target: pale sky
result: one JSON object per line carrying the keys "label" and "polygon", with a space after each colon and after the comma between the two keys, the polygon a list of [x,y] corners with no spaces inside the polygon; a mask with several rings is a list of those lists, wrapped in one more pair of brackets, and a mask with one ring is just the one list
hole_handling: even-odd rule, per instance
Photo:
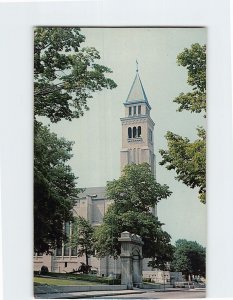
{"label": "pale sky", "polygon": [[165,134],[168,130],[187,137],[192,140],[196,138],[196,126],[205,126],[205,120],[201,114],[192,114],[188,112],[176,112],[178,105],[172,102],[181,92],[187,92],[190,88],[187,84],[187,70],[183,67],[179,67],[176,62],[176,57],[184,48],[188,48],[194,43],[206,44],[206,29],[199,28],[84,28],[80,31],[86,36],[85,46],[93,46],[100,52],[101,58],[100,63],[110,67],[113,72],[110,76],[119,86],[115,89],[93,93],[93,98],[88,103],[90,111],[85,112],[84,117],[70,122],[64,121],[51,125],[51,130],[68,139],[74,141],[73,152],[74,156],[70,162],[75,175],[79,177],[78,186],[83,187],[106,186],[106,181],[116,179],[120,176],[121,123],[120,118],[124,116],[124,107],[123,103],[126,99],[135,76],[137,59],[139,66],[139,72],[149,103],[152,108],[151,117],[155,123],[154,135],[156,162],[156,176],[158,183],[167,184],[172,192],[172,196],[158,204],[158,219],[165,224],[163,228],[171,235],[173,244],[178,238],[185,238],[189,240],[195,240],[206,247],[206,206],[200,203],[197,192],[174,179],[175,173],[158,164],[161,159],[158,150],[166,148]]}

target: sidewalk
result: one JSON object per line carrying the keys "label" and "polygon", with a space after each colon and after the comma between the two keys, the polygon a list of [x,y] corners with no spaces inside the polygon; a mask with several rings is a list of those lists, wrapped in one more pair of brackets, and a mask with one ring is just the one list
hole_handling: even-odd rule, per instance
{"label": "sidewalk", "polygon": [[136,289],[131,290],[101,291],[75,292],[63,293],[59,293],[35,294],[34,298],[39,299],[76,299],[85,298],[102,297],[119,295],[140,294],[146,293],[149,292],[171,292],[186,291],[192,292],[203,291],[206,289],[204,288],[191,289],[179,288],[167,288],[166,290],[162,289],[138,289],[134,288]]}
{"label": "sidewalk", "polygon": [[141,294],[147,292],[147,290],[139,290],[134,289],[136,290],[129,290],[109,291],[99,291],[81,292],[61,293],[57,293],[39,294],[35,294],[34,298],[35,297],[37,299],[73,299],[99,297],[111,296],[118,295],[138,294]]}

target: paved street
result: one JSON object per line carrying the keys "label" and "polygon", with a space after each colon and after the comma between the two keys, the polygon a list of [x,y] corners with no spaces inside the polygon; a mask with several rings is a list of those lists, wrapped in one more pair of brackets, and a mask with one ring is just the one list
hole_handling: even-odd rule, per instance
{"label": "paved street", "polygon": [[189,290],[182,289],[162,291],[144,290],[134,289],[136,290],[112,291],[100,291],[82,292],[62,293],[40,294],[35,295],[35,298],[40,299],[78,299],[82,298],[91,299],[95,298],[96,299],[177,299],[200,298],[205,298],[205,289],[201,289]]}
{"label": "paved street", "polygon": [[[205,290],[184,290],[180,291],[170,291],[164,292],[146,291],[145,293],[141,294],[117,295],[113,296],[101,297],[103,299],[179,299],[198,298],[204,298],[206,297],[205,292]],[[98,297],[92,297],[95,298],[100,298]]]}

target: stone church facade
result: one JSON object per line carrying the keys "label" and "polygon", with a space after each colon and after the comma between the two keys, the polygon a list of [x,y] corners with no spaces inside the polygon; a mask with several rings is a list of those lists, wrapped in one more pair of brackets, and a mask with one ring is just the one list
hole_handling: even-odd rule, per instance
{"label": "stone church facade", "polygon": [[[151,170],[155,177],[154,133],[154,123],[150,116],[151,107],[149,103],[139,75],[138,69],[128,96],[124,103],[125,109],[125,116],[121,118],[122,130],[122,148],[120,154],[120,168],[123,169],[125,165],[132,163],[140,164],[146,162],[151,166]],[[92,187],[87,189],[79,197],[74,208],[74,215],[83,217],[89,221],[94,227],[98,226],[103,222],[103,218],[108,208],[112,201],[105,196],[105,187]],[[84,257],[77,257],[77,249],[64,246],[54,251],[54,255],[40,255],[36,254],[34,257],[34,271],[40,270],[43,265],[46,265],[51,272],[70,272],[79,268],[81,262],[85,262]],[[92,255],[89,259],[89,263],[94,271],[101,275],[108,276],[111,274],[120,274],[120,259],[115,260],[110,257],[106,257],[99,259]],[[151,271],[151,268],[147,267],[148,259],[144,259],[143,264],[143,270]],[[65,224],[65,229],[67,233],[71,234],[71,228],[70,224]],[[157,210],[155,206],[151,210],[154,215],[157,215]]]}

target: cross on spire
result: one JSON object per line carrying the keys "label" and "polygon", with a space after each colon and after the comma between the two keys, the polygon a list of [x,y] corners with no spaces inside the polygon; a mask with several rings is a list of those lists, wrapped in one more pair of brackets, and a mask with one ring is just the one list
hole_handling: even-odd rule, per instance
{"label": "cross on spire", "polygon": [[136,72],[138,72],[138,61],[136,59]]}

